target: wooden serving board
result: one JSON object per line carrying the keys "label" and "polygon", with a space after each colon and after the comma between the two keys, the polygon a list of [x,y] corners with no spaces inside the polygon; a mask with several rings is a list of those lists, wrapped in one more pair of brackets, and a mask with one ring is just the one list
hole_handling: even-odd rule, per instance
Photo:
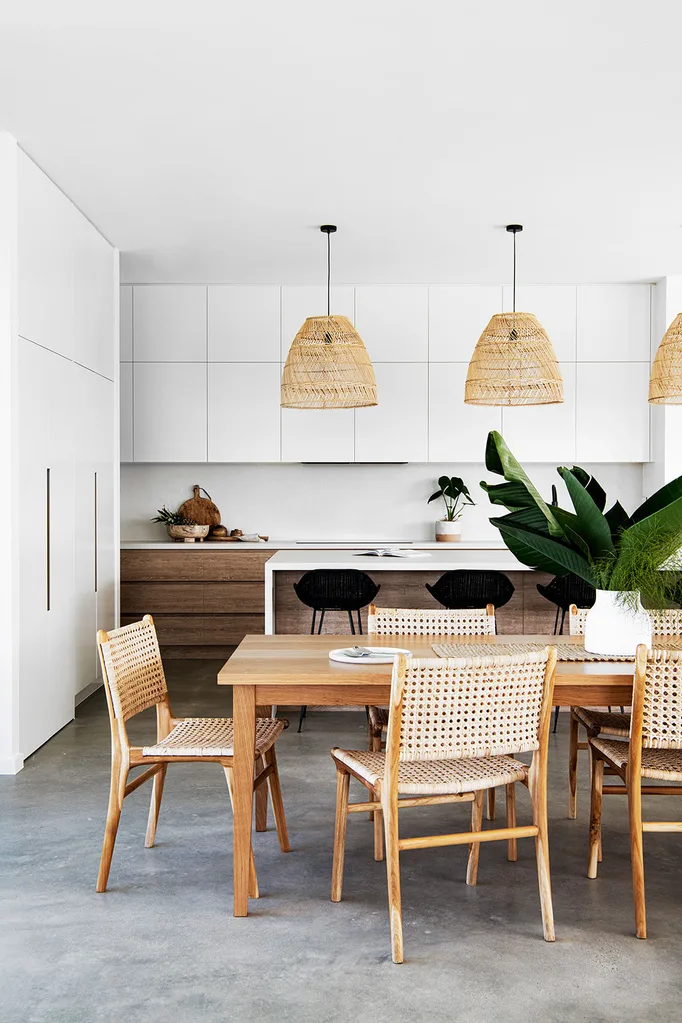
{"label": "wooden serving board", "polygon": [[199,525],[205,525],[213,526],[221,524],[221,515],[219,510],[209,497],[201,497],[201,488],[196,484],[193,488],[193,497],[184,502],[178,510],[180,515],[195,522]]}

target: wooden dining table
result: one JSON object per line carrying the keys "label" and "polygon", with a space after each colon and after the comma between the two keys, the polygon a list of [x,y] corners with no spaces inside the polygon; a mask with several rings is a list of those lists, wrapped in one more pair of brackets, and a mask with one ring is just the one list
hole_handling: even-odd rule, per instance
{"label": "wooden dining table", "polygon": [[[218,684],[233,686],[234,750],[233,770],[234,834],[234,917],[245,917],[248,913],[248,891],[253,815],[253,757],[257,708],[261,715],[269,715],[271,705],[288,706],[317,705],[340,706],[389,705],[392,664],[340,663],[329,660],[329,651],[350,644],[348,635],[247,635],[218,673]],[[634,657],[632,662],[574,661],[557,663],[553,703],[562,706],[630,705],[634,671]],[[583,637],[557,637],[549,635],[439,636],[372,635],[372,647],[383,646],[409,649],[414,657],[435,657],[433,643],[464,645],[470,642],[500,647],[510,643],[583,643]]]}

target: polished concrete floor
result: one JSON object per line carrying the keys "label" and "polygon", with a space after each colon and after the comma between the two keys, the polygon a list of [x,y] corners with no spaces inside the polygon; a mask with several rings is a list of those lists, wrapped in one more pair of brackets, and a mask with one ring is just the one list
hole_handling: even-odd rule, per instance
{"label": "polished concrete floor", "polygon": [[[76,720],[33,756],[16,778],[0,778],[0,1020],[4,1023],[92,1023],[115,1020],[182,1023],[237,1021],[472,1021],[682,1021],[682,888],[679,884],[682,836],[652,835],[644,838],[650,939],[634,938],[625,801],[619,797],[606,800],[601,879],[586,880],[587,770],[583,759],[578,821],[565,819],[566,717],[552,741],[550,792],[551,855],[557,943],[543,943],[532,840],[519,842],[519,862],[508,864],[503,843],[482,846],[478,888],[464,885],[466,850],[455,848],[404,853],[402,875],[406,962],[400,967],[390,962],[384,867],[371,859],[371,826],[362,814],[349,821],[344,901],[336,906],[329,899],[335,777],[328,750],[334,743],[362,747],[365,737],[363,714],[311,713],[301,736],[291,727],[277,747],[293,851],[282,856],[273,830],[254,838],[262,896],[247,919],[232,918],[231,816],[222,770],[212,765],[180,765],[169,771],[155,849],[143,849],[148,799],[145,788],[126,799],[107,894],[94,893],[108,788],[108,725],[101,691],[81,707]],[[215,662],[173,662],[166,666],[176,714],[216,715],[229,713],[228,693],[215,687]],[[411,811],[402,833],[447,830],[452,818],[466,828],[465,807],[440,807]],[[651,800],[650,815],[665,819],[682,818],[682,800]],[[132,739],[149,735],[152,722],[148,715],[136,719]],[[520,821],[527,808],[527,796],[519,794]]]}

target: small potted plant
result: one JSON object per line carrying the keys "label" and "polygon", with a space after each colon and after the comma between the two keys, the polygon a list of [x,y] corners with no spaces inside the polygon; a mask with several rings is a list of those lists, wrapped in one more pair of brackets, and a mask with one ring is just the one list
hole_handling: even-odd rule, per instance
{"label": "small potted plant", "polygon": [[442,499],[445,506],[445,517],[437,521],[435,527],[435,537],[438,542],[458,542],[461,538],[460,519],[466,506],[475,504],[471,497],[468,489],[461,478],[443,476],[438,479],[439,489],[429,497],[429,503],[435,500]]}
{"label": "small potted plant", "polygon": [[197,539],[202,542],[208,534],[210,526],[206,525],[198,525],[194,520],[189,519],[177,512],[171,512],[164,505],[151,521],[165,524],[169,536],[175,541],[193,542]]}

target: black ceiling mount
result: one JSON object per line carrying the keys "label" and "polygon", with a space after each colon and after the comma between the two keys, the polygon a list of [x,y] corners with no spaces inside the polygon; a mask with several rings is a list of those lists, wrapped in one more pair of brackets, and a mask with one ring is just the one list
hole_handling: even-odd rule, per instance
{"label": "black ceiling mount", "polygon": [[337,225],[320,225],[320,231],[328,235],[337,231]]}
{"label": "black ceiling mount", "polygon": [[523,230],[523,226],[518,224],[510,224],[506,226],[506,231],[515,235]]}

